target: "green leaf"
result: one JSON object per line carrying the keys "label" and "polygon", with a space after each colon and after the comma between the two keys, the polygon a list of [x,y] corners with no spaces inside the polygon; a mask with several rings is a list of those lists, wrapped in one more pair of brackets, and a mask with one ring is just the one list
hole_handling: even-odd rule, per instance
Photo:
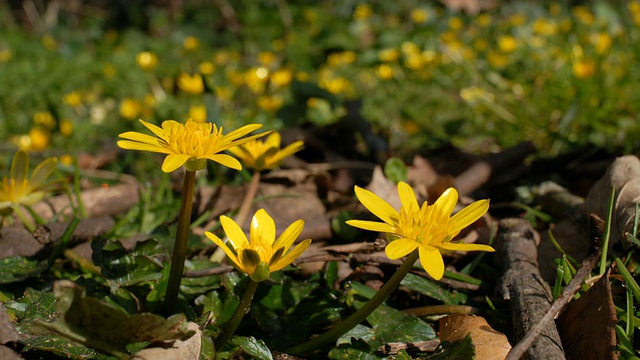
{"label": "green leaf", "polygon": [[34,260],[21,256],[15,256],[13,257],[8,257],[0,260],[0,279],[0,284],[7,284],[22,281],[33,276],[40,274],[48,269],[48,265],[47,261],[40,261]]}
{"label": "green leaf", "polygon": [[402,280],[401,285],[431,298],[441,301],[446,304],[451,305],[455,305],[463,303],[467,300],[467,295],[463,293],[447,291],[436,283],[420,276],[410,273]]}
{"label": "green leaf", "polygon": [[258,340],[253,337],[232,337],[231,343],[241,348],[246,354],[251,356],[257,359],[264,360],[273,360],[273,357],[269,349],[266,345],[262,340]]}
{"label": "green leaf", "polygon": [[375,354],[375,349],[371,347],[368,343],[362,340],[355,339],[351,344],[343,344],[331,350],[328,355],[328,358],[334,360],[371,360],[384,359],[385,357]]}
{"label": "green leaf", "polygon": [[184,338],[193,335],[187,329],[187,322],[183,314],[173,315],[167,319],[151,313],[146,313],[131,315],[113,304],[105,302],[99,299],[85,296],[83,289],[71,281],[63,280],[54,283],[54,294],[56,298],[56,307],[60,315],[58,321],[51,323],[38,320],[31,326],[31,331],[36,334],[52,333],[103,352],[117,356],[125,356],[127,344],[145,341],[164,341]]}
{"label": "green leaf", "polygon": [[343,335],[337,340],[337,345],[344,344],[350,344],[352,341],[352,339],[360,339],[364,341],[368,341],[372,339],[375,335],[373,329],[367,326],[359,324],[353,328]]}
{"label": "green leaf", "polygon": [[164,254],[164,248],[155,240],[146,240],[137,243],[132,251],[127,251],[119,241],[96,241],[92,242],[93,255],[93,260],[101,269],[102,276],[106,279],[114,292],[117,287],[123,287],[137,284],[145,282],[156,282],[161,278],[162,263],[155,257]]}
{"label": "green leaf", "polygon": [[440,345],[436,351],[441,351],[433,355],[427,357],[424,359],[435,360],[466,360],[475,358],[475,346],[469,333],[464,340],[454,343],[444,342]]}
{"label": "green leaf", "polygon": [[406,181],[408,177],[408,170],[404,163],[401,159],[395,157],[391,157],[385,162],[384,167],[384,173],[387,178],[388,179],[396,184],[400,182]]}
{"label": "green leaf", "polygon": [[616,256],[615,260],[617,267],[619,273],[621,274],[627,285],[631,290],[636,300],[636,302],[640,303],[640,287],[634,278],[628,270],[623,262]]}
{"label": "green leaf", "polygon": [[[183,278],[181,284],[181,292],[187,296],[193,295],[197,296],[205,293],[211,290],[221,288],[221,276],[205,276],[203,277],[192,277],[194,278],[187,277]],[[211,268],[213,267],[212,263],[207,259],[194,259],[185,261],[185,270],[201,270]]]}

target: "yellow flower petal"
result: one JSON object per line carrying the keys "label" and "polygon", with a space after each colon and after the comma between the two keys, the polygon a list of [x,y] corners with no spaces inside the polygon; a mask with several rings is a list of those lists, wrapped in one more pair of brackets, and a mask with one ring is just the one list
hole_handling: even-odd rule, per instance
{"label": "yellow flower petal", "polygon": [[385,248],[385,252],[387,256],[391,259],[398,259],[407,255],[416,249],[420,245],[416,241],[409,239],[402,238],[393,241],[388,244]]}
{"label": "yellow flower petal", "polygon": [[[251,125],[246,125],[239,128],[225,135],[225,138],[230,140],[232,142],[237,139],[255,130],[259,129],[264,125],[258,124],[249,124]],[[263,133],[259,136],[263,136],[267,133]]]}
{"label": "yellow flower petal", "polygon": [[166,129],[165,126],[165,122],[167,126],[175,126],[176,124],[180,124],[173,120],[164,121],[162,125],[164,127],[162,128],[161,128],[151,123],[145,121],[141,119],[138,120],[147,128],[151,131],[158,137],[164,139],[165,134],[163,129]]}
{"label": "yellow flower petal", "polygon": [[243,249],[248,246],[249,243],[244,232],[236,222],[232,219],[228,217],[223,215],[220,219],[221,224],[230,242],[234,249]]}
{"label": "yellow flower petal", "polygon": [[[244,138],[232,141],[226,145],[225,149],[229,147],[231,147],[241,145],[252,140],[259,138],[270,132],[264,132],[266,133],[262,133],[255,135],[249,136]],[[228,136],[227,134],[225,137]]]}
{"label": "yellow flower petal", "polygon": [[452,216],[450,221],[451,223],[451,233],[456,235],[464,228],[472,224],[485,214],[488,211],[490,202],[488,200],[479,200],[467,206]]}
{"label": "yellow flower petal", "polygon": [[237,170],[241,170],[242,166],[238,160],[228,155],[224,154],[215,154],[213,155],[207,156],[206,158],[216,162],[229,168]]}
{"label": "yellow flower petal", "polygon": [[11,164],[10,171],[10,177],[15,183],[20,184],[26,180],[27,178],[29,163],[29,157],[25,150],[19,150],[15,154]]}
{"label": "yellow flower petal", "polygon": [[273,245],[273,249],[276,250],[280,248],[284,248],[284,253],[286,253],[298,237],[302,231],[304,227],[304,220],[297,220],[288,227],[280,235]]}
{"label": "yellow flower petal", "polygon": [[440,209],[441,212],[445,214],[451,214],[457,203],[458,199],[458,191],[454,188],[448,188],[436,201],[434,204],[434,208]]}
{"label": "yellow flower petal", "polygon": [[252,244],[256,245],[260,242],[259,246],[266,248],[271,248],[275,240],[276,228],[274,220],[268,214],[264,209],[260,209],[255,214],[251,221],[250,234],[250,240]]}
{"label": "yellow flower petal", "polygon": [[495,249],[488,245],[478,244],[454,243],[443,243],[438,247],[445,250],[454,251],[481,251],[494,252]]}
{"label": "yellow flower petal", "polygon": [[274,132],[268,135],[264,142],[266,147],[272,147],[279,148],[281,143],[281,136],[278,132]]}
{"label": "yellow flower petal", "polygon": [[52,174],[55,169],[57,163],[57,159],[53,158],[48,158],[36,166],[29,180],[29,184],[33,189],[37,189],[46,182],[47,178]]}
{"label": "yellow flower petal", "polygon": [[386,223],[362,220],[349,220],[345,222],[351,226],[366,230],[391,233],[395,232],[395,227],[392,226]]}
{"label": "yellow flower petal", "polygon": [[445,268],[442,256],[439,251],[435,248],[430,246],[419,246],[419,255],[422,266],[428,274],[436,280],[440,280],[443,276]]}
{"label": "yellow flower petal", "polygon": [[400,199],[403,207],[410,212],[416,212],[420,209],[414,192],[412,188],[408,184],[404,182],[400,182],[397,186]]}
{"label": "yellow flower petal", "polygon": [[129,140],[130,140],[147,144],[156,146],[160,146],[162,140],[156,137],[151,136],[149,135],[136,132],[126,132],[121,134],[118,136],[124,139]]}
{"label": "yellow flower petal", "polygon": [[147,151],[166,154],[170,154],[172,152],[166,148],[161,146],[153,145],[148,144],[139,142],[135,142],[127,140],[121,140],[116,143],[120,148],[128,150],[136,150]]}
{"label": "yellow flower petal", "polygon": [[186,163],[191,157],[190,155],[178,154],[168,154],[165,158],[161,168],[163,172],[168,173],[172,172]]}
{"label": "yellow flower petal", "polygon": [[372,192],[359,187],[355,185],[355,192],[357,197],[360,201],[369,211],[388,224],[393,224],[399,215],[397,211],[390,205],[382,199]]}
{"label": "yellow flower petal", "polygon": [[311,239],[306,239],[301,242],[290,252],[270,267],[271,273],[282,269],[290,264],[297,258],[307,249],[311,242]]}
{"label": "yellow flower petal", "polygon": [[207,231],[205,235],[219,247],[222,248],[225,253],[233,263],[234,267],[241,269],[240,262],[236,255],[219,237],[212,233]]}

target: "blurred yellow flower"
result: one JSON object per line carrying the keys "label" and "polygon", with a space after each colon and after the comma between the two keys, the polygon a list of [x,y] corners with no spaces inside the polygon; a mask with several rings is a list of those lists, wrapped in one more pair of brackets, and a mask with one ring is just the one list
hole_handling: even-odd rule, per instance
{"label": "blurred yellow flower", "polygon": [[189,117],[193,119],[193,121],[197,122],[198,123],[202,123],[206,121],[207,119],[207,109],[205,105],[203,104],[200,104],[196,105],[192,105],[189,109]]}
{"label": "blurred yellow flower", "polygon": [[545,18],[539,18],[534,22],[533,27],[534,33],[542,35],[551,36],[556,34],[558,30],[558,27],[556,23],[548,20]]}
{"label": "blurred yellow flower", "polygon": [[129,120],[133,120],[137,119],[140,115],[142,111],[143,105],[139,100],[130,98],[125,98],[120,102],[119,112],[122,117]]}
{"label": "blurred yellow flower", "polygon": [[397,62],[400,56],[400,53],[398,49],[388,48],[389,49],[384,49],[379,51],[378,53],[378,57],[380,61],[385,62]]}
{"label": "blurred yellow flower", "polygon": [[293,223],[276,239],[276,228],[274,220],[264,209],[260,209],[255,214],[251,222],[249,240],[239,225],[230,218],[224,215],[220,217],[220,222],[229,240],[227,244],[212,232],[205,232],[206,236],[217,245],[224,250],[232,264],[236,269],[249,275],[253,281],[260,282],[266,280],[271,273],[282,269],[291,264],[311,244],[311,239],[306,239],[300,242],[293,250],[289,251],[304,228],[304,220],[298,220]]}
{"label": "blurred yellow flower", "polygon": [[204,90],[204,83],[201,75],[197,73],[192,75],[182,72],[178,75],[177,84],[180,89],[185,92],[195,95],[201,94]]}
{"label": "blurred yellow flower", "polygon": [[572,9],[572,11],[573,15],[582,23],[585,25],[591,25],[595,22],[595,18],[590,9],[585,6],[577,6]]}
{"label": "blurred yellow flower", "polygon": [[140,120],[143,125],[153,133],[156,137],[141,133],[129,131],[118,135],[125,140],[120,140],[116,143],[123,149],[155,152],[167,155],[162,165],[162,171],[169,173],[184,165],[190,172],[206,168],[206,160],[211,160],[231,168],[238,170],[242,168],[240,163],[234,158],[221,152],[268,134],[264,133],[241,138],[249,133],[262,127],[262,124],[252,124],[244,126],[226,135],[222,133],[223,129],[211,123],[197,123],[190,119],[184,125],[173,120],[163,121],[162,127]]}
{"label": "blurred yellow flower", "polygon": [[9,49],[3,48],[1,49],[0,50],[0,63],[5,63],[9,61],[13,56],[13,54],[11,50]]}
{"label": "blurred yellow flower", "polygon": [[479,14],[476,18],[476,22],[479,26],[484,27],[488,26],[490,25],[492,21],[492,17],[491,14],[487,13],[481,13],[483,14]]}
{"label": "blurred yellow flower", "polygon": [[218,100],[222,103],[226,103],[230,101],[232,96],[232,94],[231,90],[227,87],[218,87],[215,89],[215,93]]}
{"label": "blurred yellow flower", "polygon": [[502,52],[507,53],[509,53],[515,51],[518,45],[516,40],[513,36],[509,35],[502,35],[497,39],[498,46]]}
{"label": "blurred yellow flower", "polygon": [[575,76],[580,79],[585,79],[590,77],[594,75],[596,71],[596,64],[593,60],[585,59],[583,60],[579,60],[574,62],[572,67],[572,71]]}
{"label": "blurred yellow flower", "polygon": [[493,67],[498,69],[503,68],[507,65],[509,61],[508,57],[503,54],[500,53],[495,51],[490,51],[487,55],[487,60],[489,64]]}
{"label": "blurred yellow flower", "polygon": [[598,33],[592,35],[591,40],[595,48],[597,54],[601,55],[608,52],[612,44],[612,40],[611,36],[607,33]]}
{"label": "blurred yellow flower", "polygon": [[138,65],[142,70],[146,71],[150,71],[154,69],[158,62],[158,59],[154,52],[145,51],[137,54],[136,59],[136,61]]}
{"label": "blurred yellow flower", "polygon": [[472,86],[461,89],[459,93],[460,97],[467,103],[472,106],[482,102],[490,102],[488,103],[494,102],[495,98],[494,94],[491,93],[480,87],[476,86]]}
{"label": "blurred yellow flower", "polygon": [[273,95],[264,95],[258,97],[257,102],[258,106],[264,110],[270,112],[274,112],[281,108],[285,100],[279,95],[275,94]]}
{"label": "blurred yellow flower", "polygon": [[204,75],[212,75],[215,71],[215,65],[211,62],[207,61],[203,61],[199,66],[200,72]]}
{"label": "blurred yellow flower", "polygon": [[188,52],[194,51],[198,49],[200,45],[200,42],[198,38],[193,36],[188,36],[184,39],[183,44],[183,48]]}
{"label": "blurred yellow flower", "polygon": [[253,93],[257,94],[261,94],[265,92],[266,84],[269,79],[269,72],[267,68],[264,67],[250,68],[245,74],[244,79],[245,83]]}
{"label": "blurred yellow flower", "polygon": [[9,177],[3,177],[0,189],[0,216],[5,217],[11,215],[14,211],[19,212],[21,206],[29,206],[33,205],[44,198],[47,193],[53,190],[58,183],[57,181],[48,180],[55,169],[57,161],[55,158],[49,158],[37,165],[30,177],[28,176],[29,166],[29,156],[27,152],[23,150],[18,150],[14,156],[11,165]]}
{"label": "blurred yellow flower", "polygon": [[272,52],[267,51],[263,51],[258,54],[258,62],[264,66],[268,66],[272,65],[275,61],[276,57]]}
{"label": "blurred yellow flower", "polygon": [[47,148],[49,144],[50,138],[50,133],[39,127],[35,127],[30,130],[28,134],[29,138],[29,150],[41,151]]}
{"label": "blurred yellow flower", "polygon": [[429,17],[429,13],[426,9],[420,8],[416,8],[418,9],[412,9],[410,13],[410,17],[413,23],[420,24],[426,23],[428,21]]}
{"label": "blurred yellow flower", "polygon": [[359,220],[349,220],[346,224],[363,229],[387,233],[396,238],[386,246],[385,252],[390,259],[399,259],[418,249],[421,263],[426,272],[437,280],[442,278],[445,270],[443,258],[441,253],[452,251],[496,251],[488,245],[472,244],[452,241],[464,228],[472,224],[485,214],[489,208],[489,200],[481,200],[473,203],[451,216],[458,199],[458,192],[453,188],[447,189],[431,206],[425,201],[420,208],[412,188],[404,182],[400,182],[397,187],[402,205],[399,212],[374,193],[356,186],[355,191],[357,197],[363,205],[383,222]]}
{"label": "blurred yellow flower", "polygon": [[344,65],[353,63],[356,59],[356,53],[352,51],[345,51],[341,52],[337,52],[329,54],[327,58],[327,65],[331,67],[338,67]]}
{"label": "blurred yellow flower", "polygon": [[63,103],[67,105],[72,107],[76,107],[82,104],[82,96],[80,92],[74,91],[64,95],[62,99]]}
{"label": "blurred yellow flower", "polygon": [[37,125],[42,126],[48,129],[52,129],[56,126],[56,122],[53,116],[50,112],[46,111],[37,111],[33,116],[34,123]]}
{"label": "blurred yellow flower", "polygon": [[516,13],[508,18],[508,20],[511,25],[515,27],[520,26],[526,23],[527,19],[526,15],[522,13]]}
{"label": "blurred yellow flower", "polygon": [[270,80],[273,85],[277,87],[284,87],[288,86],[291,82],[293,77],[292,71],[288,69],[279,69],[281,70],[274,71],[271,76]]}
{"label": "blurred yellow flower", "polygon": [[59,125],[60,129],[60,133],[64,136],[69,136],[72,134],[73,130],[73,123],[71,120],[67,119],[62,119],[64,120],[61,120]]}
{"label": "blurred yellow flower", "polygon": [[273,132],[268,135],[264,141],[258,140],[253,140],[236,147],[230,148],[229,152],[238,157],[245,166],[260,171],[270,169],[274,169],[280,166],[286,157],[290,156],[299,151],[303,148],[304,141],[297,141],[282,149],[280,148],[281,144],[281,135],[277,132]]}
{"label": "blurred yellow flower", "polygon": [[103,67],[102,71],[104,76],[107,78],[111,78],[116,75],[117,71],[117,69],[111,64],[105,64]]}
{"label": "blurred yellow flower", "polygon": [[354,20],[364,21],[368,19],[372,16],[373,12],[371,6],[367,4],[360,4],[356,6],[353,15]]}
{"label": "blurred yellow flower", "polygon": [[59,159],[60,163],[66,165],[73,165],[74,161],[73,157],[69,154],[64,154],[59,157]]}
{"label": "blurred yellow flower", "polygon": [[56,39],[51,36],[50,34],[46,34],[41,38],[41,42],[44,47],[49,50],[54,50],[58,47],[58,43]]}
{"label": "blurred yellow flower", "polygon": [[319,85],[334,94],[342,94],[350,92],[352,89],[352,85],[350,81],[343,77],[332,77],[330,78],[324,78],[320,80]]}
{"label": "blurred yellow flower", "polygon": [[379,78],[383,80],[389,80],[394,78],[394,72],[391,66],[387,64],[379,64],[376,69],[376,73]]}
{"label": "blurred yellow flower", "polygon": [[464,26],[464,22],[458,17],[456,16],[452,16],[448,21],[449,28],[454,31],[460,30]]}

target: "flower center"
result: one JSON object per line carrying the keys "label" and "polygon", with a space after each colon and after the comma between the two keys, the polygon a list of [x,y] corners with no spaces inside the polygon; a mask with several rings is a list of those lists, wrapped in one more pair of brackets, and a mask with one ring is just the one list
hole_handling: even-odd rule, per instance
{"label": "flower center", "polygon": [[222,132],[222,127],[218,128],[215,124],[207,123],[197,123],[193,121],[188,121],[184,126],[180,124],[165,131],[165,138],[170,149],[175,153],[188,155],[199,158],[207,155],[216,153],[221,150],[220,141],[223,137]]}
{"label": "flower center", "polygon": [[448,241],[449,235],[449,225],[450,215],[443,212],[437,207],[433,205],[429,206],[425,202],[419,211],[411,211],[405,208],[401,208],[398,226],[398,231],[399,235],[405,238],[413,240],[423,245],[430,245],[436,247],[444,242]]}

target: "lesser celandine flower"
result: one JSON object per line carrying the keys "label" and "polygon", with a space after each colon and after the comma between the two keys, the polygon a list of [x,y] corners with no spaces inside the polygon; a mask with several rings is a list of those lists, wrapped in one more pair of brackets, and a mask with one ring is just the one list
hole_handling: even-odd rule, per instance
{"label": "lesser celandine flower", "polygon": [[29,164],[29,156],[26,151],[18,150],[12,160],[9,177],[3,177],[0,189],[0,216],[4,217],[13,214],[14,210],[28,228],[29,221],[23,217],[20,207],[33,205],[44,198],[47,192],[51,191],[57,186],[58,182],[49,178],[55,169],[57,161],[55,158],[49,158],[37,165],[30,177],[28,176]]}
{"label": "lesser celandine flower", "polygon": [[239,270],[249,275],[253,281],[260,282],[266,280],[270,273],[280,270],[292,263],[311,243],[311,239],[306,239],[299,243],[293,250],[289,251],[295,241],[302,231],[304,226],[304,220],[294,221],[276,240],[276,228],[274,220],[263,208],[255,213],[251,223],[249,240],[239,225],[229,217],[221,216],[220,221],[224,230],[228,237],[230,246],[226,244],[214,234],[209,232],[204,233],[207,237],[224,250],[234,266]]}
{"label": "lesser celandine flower", "polygon": [[280,166],[285,158],[299,151],[303,148],[304,141],[297,141],[280,150],[281,136],[278,132],[273,132],[263,141],[257,140],[253,140],[239,146],[229,149],[229,151],[241,160],[245,166],[252,168],[258,171],[269,169],[274,169]]}
{"label": "lesser celandine flower", "polygon": [[138,65],[142,70],[146,71],[150,71],[154,69],[158,62],[158,59],[154,52],[144,51],[136,54],[136,61]]}
{"label": "lesser celandine flower", "polygon": [[192,75],[183,72],[178,75],[177,82],[178,87],[183,91],[192,94],[196,95],[201,94],[204,90],[204,83],[201,75],[196,73]]}
{"label": "lesser celandine flower", "polygon": [[212,160],[230,168],[238,170],[242,168],[240,163],[235,158],[220,152],[242,144],[264,135],[264,133],[241,138],[249,133],[262,127],[260,124],[252,124],[244,126],[223,136],[223,129],[211,123],[197,123],[190,119],[184,125],[173,120],[165,120],[160,127],[142,120],[139,121],[152,132],[156,137],[137,132],[126,132],[119,135],[123,140],[118,141],[118,146],[124,149],[148,151],[167,154],[162,165],[162,170],[168,173],[174,171],[184,164],[189,172],[206,168],[206,160]]}
{"label": "lesser celandine flower", "polygon": [[397,237],[387,245],[385,252],[390,259],[399,259],[418,249],[421,263],[426,272],[437,280],[441,279],[444,273],[444,263],[441,253],[448,251],[495,251],[492,247],[486,245],[451,242],[453,238],[464,228],[472,224],[488,211],[489,205],[489,200],[482,200],[474,202],[452,216],[450,215],[458,201],[458,192],[453,188],[449,188],[431,206],[424,202],[421,208],[412,189],[408,184],[402,182],[397,185],[402,205],[400,211],[395,210],[392,206],[370,191],[355,186],[356,196],[365,207],[384,222],[379,222],[359,220],[352,220],[346,221],[349,225],[363,229],[388,233]]}

